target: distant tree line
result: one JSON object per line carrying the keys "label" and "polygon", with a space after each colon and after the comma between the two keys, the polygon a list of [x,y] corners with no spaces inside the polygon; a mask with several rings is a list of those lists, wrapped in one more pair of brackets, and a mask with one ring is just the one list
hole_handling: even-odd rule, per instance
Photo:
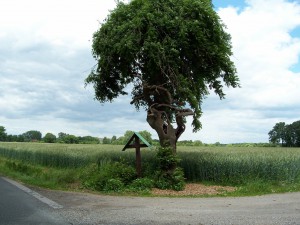
{"label": "distant tree line", "polygon": [[269,141],[274,144],[279,144],[284,147],[300,147],[300,120],[296,121],[291,124],[287,124],[283,122],[276,123],[272,130],[268,132],[269,136]]}
{"label": "distant tree line", "polygon": [[[31,130],[19,135],[15,135],[7,134],[4,126],[0,126],[0,141],[11,142],[36,142],[55,143],[78,144],[106,144],[125,145],[131,137],[135,131],[126,131],[124,135],[118,138],[115,135],[110,138],[108,137],[101,138],[89,136],[83,136],[83,137],[65,133],[61,132],[56,135],[52,133],[46,133],[43,138],[41,131]],[[155,144],[155,140],[152,140],[151,133],[145,130],[138,132],[151,144]]]}
{"label": "distant tree line", "polygon": [[[134,131],[127,130],[124,135],[118,138],[115,136],[114,136],[111,138],[105,137],[102,139],[102,143],[105,144],[121,145],[125,145],[132,136],[134,133]],[[151,133],[145,130],[143,131],[139,131],[139,134],[147,140],[149,144],[153,145],[155,141],[152,138],[152,137]]]}
{"label": "distant tree line", "polygon": [[[101,138],[89,136],[83,136],[83,137],[65,133],[60,131],[57,136],[51,133],[46,133],[43,138],[41,131],[31,130],[19,135],[15,135],[7,134],[4,126],[0,126],[0,141],[11,142],[36,142],[55,143],[78,144],[106,144],[121,145],[125,145],[133,134],[134,131],[127,130],[123,136],[118,137],[114,135],[111,137],[105,137]],[[243,143],[223,144],[218,142],[211,144],[204,143],[199,140],[182,140],[177,142],[177,146],[193,146],[197,147],[200,146],[215,147],[213,146],[220,147],[232,146],[239,147],[272,147],[277,145],[283,143],[283,146],[294,146],[289,143],[291,142],[295,142],[296,139],[299,143],[299,128],[298,131],[298,139],[294,138],[289,138],[290,141],[283,141],[284,139],[281,130],[286,126],[285,123],[279,123],[274,126],[273,130],[269,132],[269,135],[272,134],[272,139],[270,138],[270,143]],[[151,133],[145,130],[139,132],[151,145],[155,146],[159,146],[159,140],[153,139]],[[300,121],[296,122],[291,125],[287,125],[289,131],[291,127],[295,128]],[[289,134],[295,134],[296,132],[290,131]]]}
{"label": "distant tree line", "polygon": [[42,137],[42,133],[40,131],[32,130],[26,132],[22,134],[16,135],[7,134],[6,131],[5,127],[1,126],[0,127],[0,141],[11,142],[38,142],[53,143],[57,143],[78,144],[99,144],[100,142],[100,138],[89,136],[84,136],[82,137],[64,133],[62,132],[58,133],[58,136],[55,135],[51,133],[47,133],[44,137]]}

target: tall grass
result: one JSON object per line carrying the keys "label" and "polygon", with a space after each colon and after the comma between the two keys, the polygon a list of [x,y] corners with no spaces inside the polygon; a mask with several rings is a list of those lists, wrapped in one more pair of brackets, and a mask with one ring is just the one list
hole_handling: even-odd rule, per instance
{"label": "tall grass", "polygon": [[[181,159],[180,165],[184,170],[185,175],[188,181],[199,182],[205,181],[233,185],[243,184],[253,180],[257,180],[275,182],[300,182],[300,148],[274,148],[244,147],[180,147],[178,149],[178,154]],[[104,164],[109,161],[125,161],[131,165],[135,165],[135,155],[134,150],[121,151],[123,146],[111,145],[77,145],[55,144],[29,143],[0,143],[0,156],[11,159],[14,159],[28,163],[50,167],[65,168],[79,168],[94,163],[99,165]],[[153,174],[157,167],[157,161],[155,157],[155,151],[148,149],[142,149],[142,164],[143,172],[145,176]]]}
{"label": "tall grass", "polygon": [[182,158],[181,165],[184,169],[186,178],[191,181],[209,181],[226,184],[242,184],[252,180],[276,181],[289,182],[293,182],[300,179],[300,148],[249,148],[229,147],[211,148],[187,148],[183,151],[179,152],[180,157]]}
{"label": "tall grass", "polygon": [[115,160],[120,156],[118,151],[121,147],[109,145],[108,150],[105,145],[81,145],[59,144],[30,143],[0,143],[0,156],[5,157],[11,159],[15,159],[33,164],[51,167],[66,168],[76,168],[85,166],[91,163],[100,163],[101,161],[106,159]]}

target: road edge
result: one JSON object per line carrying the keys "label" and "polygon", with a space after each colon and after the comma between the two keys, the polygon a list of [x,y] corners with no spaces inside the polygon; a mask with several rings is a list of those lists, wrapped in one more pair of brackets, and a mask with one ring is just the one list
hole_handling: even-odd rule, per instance
{"label": "road edge", "polygon": [[51,200],[44,196],[43,196],[36,192],[15,181],[5,177],[0,177],[9,183],[15,186],[25,192],[34,197],[40,201],[46,204],[52,208],[55,209],[62,209],[63,207],[63,206],[59,204],[54,201]]}

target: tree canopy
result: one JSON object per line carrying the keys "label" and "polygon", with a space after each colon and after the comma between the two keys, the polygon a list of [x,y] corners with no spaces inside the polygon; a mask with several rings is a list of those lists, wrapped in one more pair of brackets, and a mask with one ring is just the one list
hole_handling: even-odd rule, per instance
{"label": "tree canopy", "polygon": [[283,142],[285,134],[285,122],[278,122],[280,123],[276,123],[272,130],[267,134],[269,134],[269,138],[270,142],[275,143],[273,144],[277,144],[279,143],[283,144]]}
{"label": "tree canopy", "polygon": [[[173,146],[185,129],[185,116],[193,116],[192,126],[194,133],[201,128],[200,118],[202,113],[201,106],[202,101],[209,93],[210,88],[222,99],[226,96],[223,90],[223,85],[235,87],[239,86],[239,80],[236,74],[236,68],[230,58],[232,54],[231,47],[231,36],[225,32],[224,25],[215,11],[210,0],[133,0],[126,4],[120,1],[116,8],[110,14],[93,37],[92,52],[97,64],[86,80],[86,84],[93,84],[95,91],[95,98],[101,102],[109,102],[121,95],[126,95],[125,87],[130,83],[133,87],[131,92],[132,98],[131,102],[138,110],[142,107],[147,110],[147,120],[150,126],[157,131],[162,145],[167,140]],[[176,123],[178,128],[173,128],[172,124]]]}
{"label": "tree canopy", "polygon": [[44,139],[43,137],[44,142],[49,143],[55,143],[56,141],[56,136],[55,135],[51,133],[47,133],[44,137]]}
{"label": "tree canopy", "polygon": [[24,137],[25,142],[37,141],[41,141],[42,137],[42,133],[39,131],[33,130],[29,130],[31,131],[28,131],[22,134]]}
{"label": "tree canopy", "polygon": [[281,142],[282,146],[289,147],[300,147],[300,120],[296,121],[291,124],[285,124],[285,122],[282,122],[276,123],[272,130],[268,133],[270,142],[277,144]]}
{"label": "tree canopy", "polygon": [[0,126],[0,141],[5,141],[7,137],[6,130],[4,126]]}

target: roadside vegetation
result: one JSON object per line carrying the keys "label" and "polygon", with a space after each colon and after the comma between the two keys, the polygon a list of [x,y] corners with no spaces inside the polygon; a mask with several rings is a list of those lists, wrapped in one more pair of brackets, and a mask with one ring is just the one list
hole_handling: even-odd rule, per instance
{"label": "roadside vegetation", "polygon": [[[164,160],[157,160],[158,150],[148,148],[142,149],[142,178],[137,178],[135,171],[135,154],[134,150],[121,151],[122,145],[105,145],[101,144],[93,145],[81,144],[75,145],[35,143],[10,143],[0,142],[0,174],[14,178],[30,184],[55,189],[88,190],[110,193],[127,193],[149,194],[152,187],[168,188],[164,180],[158,178],[164,176],[158,172],[163,166]],[[225,194],[237,196],[296,191],[300,191],[300,148],[258,147],[218,147],[204,146],[200,147],[186,146],[179,146],[178,151],[178,157],[182,160],[174,159],[183,170],[186,183],[203,183],[207,185],[220,185],[237,187],[237,191]],[[179,169],[171,179],[181,179],[182,174]],[[180,190],[183,186],[171,187]],[[174,184],[182,184],[178,180]]]}

